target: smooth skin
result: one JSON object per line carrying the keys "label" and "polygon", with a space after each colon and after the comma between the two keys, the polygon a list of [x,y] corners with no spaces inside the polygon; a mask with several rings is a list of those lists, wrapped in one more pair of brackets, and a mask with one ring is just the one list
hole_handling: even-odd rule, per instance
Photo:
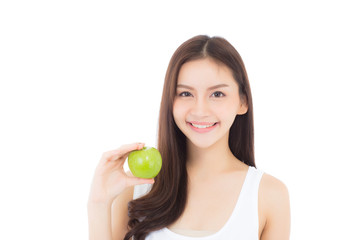
{"label": "smooth skin", "polygon": [[[186,230],[197,230],[215,232],[222,228],[230,216],[233,210],[249,167],[234,156],[229,149],[228,143],[229,129],[237,114],[243,114],[247,112],[246,102],[238,95],[238,87],[229,68],[208,58],[188,62],[183,65],[179,73],[177,94],[174,104],[173,113],[176,124],[187,138],[188,154],[187,168],[189,177],[188,194],[188,200],[184,212],[177,221],[168,227],[171,231]],[[137,179],[124,172],[122,167],[129,152],[136,149],[141,149],[143,145],[133,144],[123,146],[118,149],[104,153],[95,174],[90,194],[88,207],[89,217],[89,235],[91,240],[109,240],[122,239],[127,231],[127,203],[133,199],[134,184],[150,183],[154,180]],[[288,240],[290,233],[290,203],[287,187],[279,180],[268,174],[264,173],[259,186],[259,201],[258,205],[259,213],[259,240]],[[212,131],[205,133],[196,132],[188,125],[191,121],[211,123],[217,122],[217,126]]]}

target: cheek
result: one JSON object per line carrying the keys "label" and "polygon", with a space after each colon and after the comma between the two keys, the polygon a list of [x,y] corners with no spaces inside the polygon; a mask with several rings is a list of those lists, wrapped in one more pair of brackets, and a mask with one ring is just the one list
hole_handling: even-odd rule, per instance
{"label": "cheek", "polygon": [[229,104],[218,106],[217,105],[215,110],[214,108],[214,110],[221,119],[222,117],[224,121],[226,120],[230,121],[234,118],[236,117],[237,113],[237,106],[235,102],[230,102]]}
{"label": "cheek", "polygon": [[179,103],[180,102],[175,100],[173,106],[173,115],[176,122],[177,124],[180,118],[184,117],[185,111],[185,109],[183,105]]}
{"label": "cheek", "polygon": [[232,101],[223,101],[221,102],[213,103],[211,107],[214,112],[219,113],[225,115],[229,115],[233,110],[235,103]]}

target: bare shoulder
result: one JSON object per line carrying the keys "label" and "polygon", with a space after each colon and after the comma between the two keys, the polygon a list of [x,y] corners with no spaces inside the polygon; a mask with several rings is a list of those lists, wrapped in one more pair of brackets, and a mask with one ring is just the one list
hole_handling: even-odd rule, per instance
{"label": "bare shoulder", "polygon": [[261,236],[261,240],[272,239],[289,239],[290,229],[290,207],[289,192],[287,186],[280,180],[266,173],[264,173],[260,183],[259,190],[259,209],[262,209],[262,213],[265,219],[265,225]]}
{"label": "bare shoulder", "polygon": [[259,189],[264,196],[265,197],[269,197],[271,198],[276,197],[277,199],[287,197],[288,195],[288,189],[286,185],[280,180],[271,175],[264,173],[260,183]]}

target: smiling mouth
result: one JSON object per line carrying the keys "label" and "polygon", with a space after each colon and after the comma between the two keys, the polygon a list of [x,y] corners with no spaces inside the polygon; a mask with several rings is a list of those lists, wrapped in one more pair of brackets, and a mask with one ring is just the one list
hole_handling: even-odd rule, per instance
{"label": "smiling mouth", "polygon": [[190,122],[190,124],[194,127],[201,129],[203,129],[211,127],[217,124],[217,122],[216,122],[212,124],[197,124]]}

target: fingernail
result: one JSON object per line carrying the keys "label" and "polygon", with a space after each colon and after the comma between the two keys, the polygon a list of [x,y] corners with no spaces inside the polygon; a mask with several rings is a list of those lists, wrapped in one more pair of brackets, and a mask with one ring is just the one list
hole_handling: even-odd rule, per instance
{"label": "fingernail", "polygon": [[139,149],[143,148],[140,146],[145,143],[137,143],[137,148]]}

